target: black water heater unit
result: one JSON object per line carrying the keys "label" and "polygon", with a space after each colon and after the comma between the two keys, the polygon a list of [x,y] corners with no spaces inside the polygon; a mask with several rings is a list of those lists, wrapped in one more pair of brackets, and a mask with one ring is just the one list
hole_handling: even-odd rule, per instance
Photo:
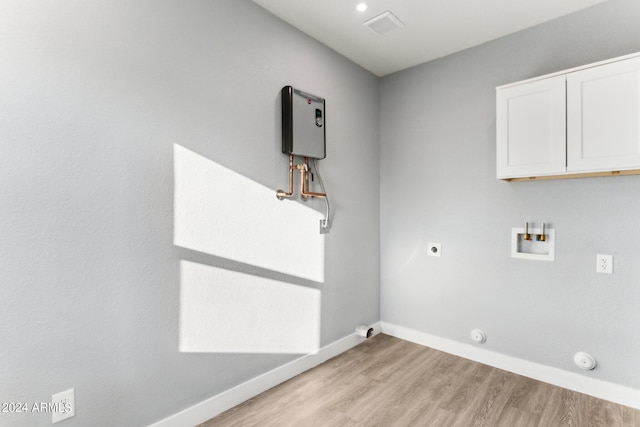
{"label": "black water heater unit", "polygon": [[322,159],[326,157],[325,128],[325,99],[285,85],[282,90],[282,149],[283,153],[318,159]]}

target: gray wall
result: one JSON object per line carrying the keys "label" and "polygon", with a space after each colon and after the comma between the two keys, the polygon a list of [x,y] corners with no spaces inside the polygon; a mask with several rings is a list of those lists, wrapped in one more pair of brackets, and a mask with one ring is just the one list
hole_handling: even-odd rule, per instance
{"label": "gray wall", "polygon": [[[640,389],[640,341],[638,337],[640,289],[639,198],[640,176],[514,183],[495,180],[495,87],[501,85],[640,50],[640,3],[635,0],[613,0],[502,39],[385,77],[381,83],[381,320],[461,342],[470,342],[468,335],[473,328],[483,328],[489,337],[483,348],[562,369],[582,373],[573,363],[574,352],[589,351],[599,362],[599,368],[584,375]],[[524,221],[547,222],[556,230],[556,259],[554,263],[510,258],[510,229],[523,226]],[[596,253],[614,254],[614,275],[595,274]],[[442,258],[426,257],[427,241],[442,243]]]}
{"label": "gray wall", "polygon": [[[327,158],[321,161],[323,176],[335,210],[333,227],[326,239],[325,283],[313,285],[322,291],[321,346],[352,333],[356,323],[379,321],[379,154],[378,149],[379,79],[279,20],[248,0],[135,1],[113,0],[51,2],[39,0],[10,0],[0,3],[0,284],[0,402],[48,402],[53,393],[76,387],[77,415],[64,426],[140,426],[150,424],[291,360],[300,355],[246,354],[179,354],[178,347],[179,261],[183,259],[246,271],[243,265],[177,248],[173,244],[173,144],[179,144],[273,189],[286,187],[288,158],[280,152],[279,91],[287,83],[327,98]],[[50,414],[0,414],[0,426],[50,426]]]}

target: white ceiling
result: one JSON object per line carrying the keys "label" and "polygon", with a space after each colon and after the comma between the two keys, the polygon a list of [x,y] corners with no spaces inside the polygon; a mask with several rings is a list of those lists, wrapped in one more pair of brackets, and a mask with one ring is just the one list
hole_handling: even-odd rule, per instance
{"label": "white ceiling", "polygon": [[[382,76],[498,38],[608,0],[252,0],[256,3],[287,22],[377,75]],[[388,10],[396,16],[406,25],[381,36],[361,23]],[[356,10],[356,5],[363,2],[369,6],[363,13]]]}

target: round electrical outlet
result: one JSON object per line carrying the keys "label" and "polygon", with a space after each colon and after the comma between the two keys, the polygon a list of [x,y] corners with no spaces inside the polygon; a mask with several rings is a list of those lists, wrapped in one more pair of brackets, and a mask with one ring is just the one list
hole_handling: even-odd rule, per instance
{"label": "round electrical outlet", "polygon": [[478,343],[484,343],[486,340],[486,335],[483,330],[477,329],[475,329],[471,331],[470,336],[472,340]]}

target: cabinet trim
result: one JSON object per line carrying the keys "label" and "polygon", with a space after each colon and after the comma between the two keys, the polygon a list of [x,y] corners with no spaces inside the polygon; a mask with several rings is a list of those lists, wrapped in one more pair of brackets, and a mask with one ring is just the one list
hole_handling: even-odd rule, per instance
{"label": "cabinet trim", "polygon": [[536,181],[546,180],[569,179],[581,178],[598,177],[617,176],[640,175],[640,169],[635,169],[631,170],[606,171],[598,172],[572,173],[567,173],[556,175],[549,175],[525,177],[509,178],[501,178],[501,180],[509,182]]}

